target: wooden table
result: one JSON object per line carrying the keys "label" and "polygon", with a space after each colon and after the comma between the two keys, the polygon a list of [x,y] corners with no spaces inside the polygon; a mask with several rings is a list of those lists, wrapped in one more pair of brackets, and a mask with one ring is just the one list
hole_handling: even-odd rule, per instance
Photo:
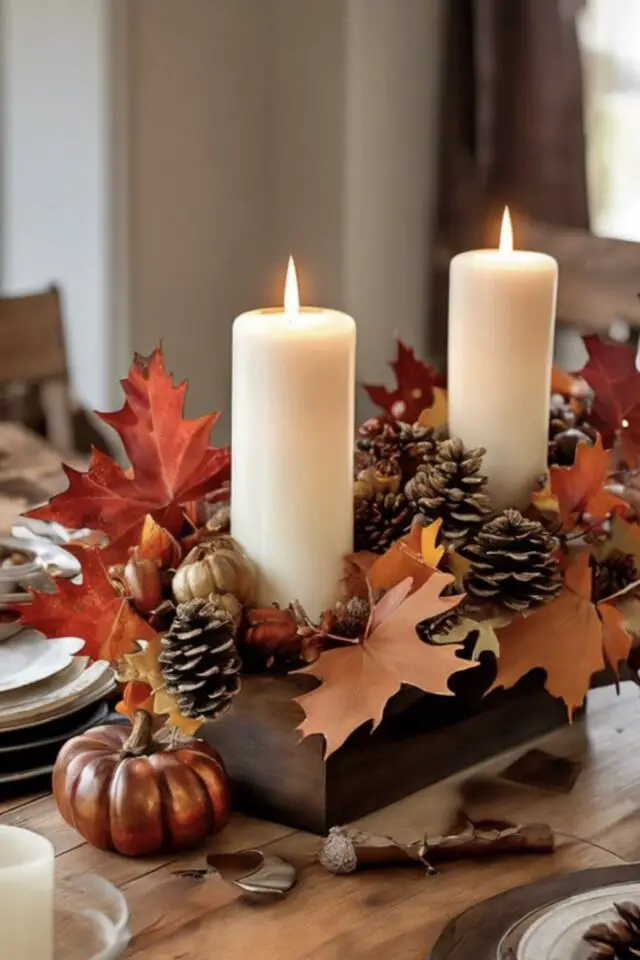
{"label": "wooden table", "polygon": [[570,795],[550,793],[501,780],[496,776],[522,749],[418,793],[359,821],[358,827],[403,839],[441,831],[451,814],[462,805],[470,816],[549,822],[558,833],[558,850],[551,856],[502,857],[491,861],[450,863],[435,877],[425,877],[420,870],[393,868],[344,877],[332,877],[315,862],[318,838],[278,825],[235,815],[226,831],[214,843],[215,850],[228,851],[254,846],[287,856],[300,870],[300,883],[285,901],[261,908],[244,905],[233,890],[212,877],[202,882],[172,876],[174,870],[205,865],[202,850],[176,858],[131,860],[92,849],[60,819],[50,795],[24,796],[0,803],[0,821],[34,829],[48,837],[55,846],[60,877],[94,870],[117,884],[124,890],[131,911],[134,940],[127,956],[163,960],[377,960],[424,960],[447,919],[483,898],[548,875],[640,859],[640,750],[640,699],[636,686],[624,684],[619,698],[611,687],[592,691],[586,718],[537,742],[547,750],[584,762],[582,772]]}

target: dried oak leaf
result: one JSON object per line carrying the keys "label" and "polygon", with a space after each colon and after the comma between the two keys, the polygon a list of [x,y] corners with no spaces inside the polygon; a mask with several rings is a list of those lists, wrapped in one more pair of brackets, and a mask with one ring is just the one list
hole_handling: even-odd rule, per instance
{"label": "dried oak leaf", "polygon": [[412,423],[417,421],[422,411],[434,403],[433,387],[446,387],[445,378],[433,367],[416,358],[414,351],[405,345],[401,339],[397,338],[397,356],[395,361],[390,364],[395,374],[397,385],[395,390],[391,391],[380,385],[363,385],[373,403],[394,418]]}
{"label": "dried oak leaf", "polygon": [[549,693],[564,700],[570,716],[582,703],[589,688],[591,676],[605,667],[603,644],[603,624],[597,608],[591,601],[592,577],[589,553],[583,552],[572,561],[565,573],[563,591],[557,598],[525,617],[518,614],[508,626],[498,630],[500,653],[497,677],[493,687],[510,687],[534,668],[543,668],[547,673],[545,685]]}
{"label": "dried oak leaf", "polygon": [[77,636],[86,641],[82,653],[94,660],[105,659],[113,662],[133,649],[136,640],[151,640],[157,635],[150,625],[137,614],[128,600],[119,595],[109,579],[101,553],[95,549],[85,549],[82,555],[82,583],[77,585],[68,580],[56,579],[56,593],[46,593],[31,589],[32,602],[19,608],[22,623],[40,631],[49,637]]}
{"label": "dried oak leaf", "polygon": [[437,538],[442,522],[440,518],[426,527],[415,521],[408,535],[394,542],[386,553],[376,558],[368,573],[368,580],[373,590],[388,590],[406,578],[412,577],[414,590],[426,582],[438,566],[445,551],[444,545],[437,545]]}
{"label": "dried oak leaf", "polygon": [[436,570],[427,582],[409,596],[413,584],[409,577],[390,590],[374,608],[364,639],[358,643],[324,652],[314,664],[300,671],[322,681],[319,687],[297,699],[307,716],[298,728],[304,737],[316,734],[324,735],[326,742],[326,756],[330,755],[342,745],[351,733],[367,721],[373,721],[373,729],[379,725],[387,702],[405,683],[428,692],[452,696],[447,682],[452,673],[475,666],[456,657],[459,646],[431,646],[421,642],[416,633],[416,625],[424,620],[448,612],[460,602],[461,597],[445,597],[440,594],[452,581],[451,577]]}
{"label": "dried oak leaf", "polygon": [[[583,442],[577,444],[575,462],[569,467],[551,466],[549,473],[549,481],[552,495],[557,501],[564,532],[572,531],[587,517],[590,525],[603,520],[615,513],[628,513],[628,505],[620,498],[610,493],[605,487],[611,468],[611,452],[603,448],[600,435],[594,445]],[[533,501],[540,510],[549,505],[548,491],[541,491],[539,496],[533,493]]]}
{"label": "dried oak leaf", "polygon": [[446,424],[448,419],[448,402],[447,391],[440,387],[434,386],[433,390],[434,398],[433,403],[422,411],[418,419],[422,426],[435,428]]}
{"label": "dried oak leaf", "polygon": [[138,559],[150,559],[162,569],[171,568],[177,568],[182,558],[182,548],[174,536],[167,530],[158,524],[151,515],[147,515],[144,520],[139,542],[135,550],[135,554]]}
{"label": "dried oak leaf", "polygon": [[631,467],[636,467],[640,451],[640,373],[636,367],[636,350],[630,345],[602,341],[596,334],[582,337],[589,356],[587,365],[579,373],[594,390],[595,396],[590,419],[601,432],[607,445],[612,446],[617,436],[621,439],[623,460]]}
{"label": "dried oak leaf", "polygon": [[88,472],[82,473],[69,466],[63,466],[69,482],[67,490],[56,496],[46,505],[30,512],[29,516],[60,522],[69,527],[87,527],[101,531],[110,538],[109,557],[111,563],[126,556],[127,546],[137,543],[147,513],[172,534],[180,535],[187,505],[220,486],[227,477],[229,468],[229,451],[209,447],[209,434],[219,415],[213,414],[190,420],[182,417],[187,382],[174,386],[172,377],[166,372],[161,349],[157,348],[148,359],[136,357],[129,375],[122,383],[126,399],[122,410],[98,415],[119,434],[132,466],[127,472],[100,451],[93,449]]}
{"label": "dried oak leaf", "polygon": [[340,584],[340,594],[342,599],[349,599],[353,597],[358,597],[365,600],[369,598],[369,591],[367,579],[370,568],[379,559],[379,555],[369,551],[361,551],[350,554],[343,558],[343,566]]}

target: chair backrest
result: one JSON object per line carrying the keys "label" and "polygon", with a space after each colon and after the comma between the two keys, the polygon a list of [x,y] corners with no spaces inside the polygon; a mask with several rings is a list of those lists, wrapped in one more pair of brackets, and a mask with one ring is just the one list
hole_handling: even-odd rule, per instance
{"label": "chair backrest", "polygon": [[61,299],[57,287],[52,287],[42,292],[18,297],[0,297],[0,384],[21,383],[38,385],[49,438],[60,451],[70,451],[73,445],[72,417],[67,385],[67,368],[62,319]]}
{"label": "chair backrest", "polygon": [[57,288],[52,287],[40,293],[16,297],[0,297],[0,383],[12,381],[40,381],[67,377],[60,296]]}

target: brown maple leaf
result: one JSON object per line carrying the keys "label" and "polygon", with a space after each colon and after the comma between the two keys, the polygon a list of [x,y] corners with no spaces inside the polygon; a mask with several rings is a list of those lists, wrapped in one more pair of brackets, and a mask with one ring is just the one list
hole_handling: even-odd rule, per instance
{"label": "brown maple leaf", "polygon": [[409,596],[412,586],[411,578],[401,582],[386,594],[374,609],[364,639],[349,646],[325,651],[314,664],[299,671],[310,675],[321,681],[320,687],[296,699],[307,716],[298,728],[304,737],[314,734],[324,735],[326,742],[326,757],[336,751],[353,731],[368,721],[373,721],[373,730],[380,724],[387,701],[406,683],[427,692],[452,696],[447,680],[455,672],[476,666],[457,657],[458,645],[434,646],[421,642],[416,633],[416,624],[449,611],[460,602],[461,597],[442,597],[441,593],[452,581],[451,577],[436,570],[427,582]]}
{"label": "brown maple leaf", "polygon": [[373,403],[394,418],[412,423],[417,421],[423,409],[433,406],[434,400],[433,386],[446,387],[445,378],[436,368],[416,358],[414,351],[397,338],[397,358],[390,365],[394,371],[397,385],[395,390],[390,391],[385,386],[364,384],[364,387]]}
{"label": "brown maple leaf", "polygon": [[640,449],[640,374],[636,366],[636,350],[631,344],[606,342],[594,334],[582,337],[589,356],[587,365],[579,372],[594,390],[595,396],[590,419],[601,432],[606,444],[613,447],[616,437],[620,437],[622,444],[622,454],[626,463],[633,468],[637,465]]}
{"label": "brown maple leaf", "polygon": [[443,546],[437,546],[437,538],[443,520],[439,519],[428,526],[423,526],[415,520],[408,535],[394,542],[387,552],[375,560],[368,573],[368,580],[373,590],[389,590],[407,577],[412,577],[414,590],[427,581],[439,564],[445,551]]}
{"label": "brown maple leaf", "polygon": [[492,688],[513,686],[518,680],[535,668],[542,668],[547,672],[545,687],[551,695],[563,699],[570,715],[581,705],[588,690],[593,674],[604,668],[602,621],[592,600],[592,573],[589,554],[585,550],[571,562],[565,574],[563,591],[557,598],[525,617],[518,614],[509,625],[498,630],[500,653],[497,678]]}
{"label": "brown maple leaf", "polygon": [[32,603],[18,607],[22,623],[42,632],[47,637],[77,636],[86,642],[82,652],[93,660],[104,659],[113,662],[133,649],[136,639],[152,640],[157,634],[150,625],[136,613],[129,601],[117,593],[109,578],[99,551],[95,549],[84,549],[82,557],[82,584],[76,584],[66,579],[56,579],[56,593],[46,593],[31,589]]}
{"label": "brown maple leaf", "polygon": [[69,466],[63,466],[69,482],[68,489],[45,505],[30,512],[30,516],[60,522],[69,527],[87,527],[102,531],[111,539],[110,560],[126,556],[126,548],[137,542],[146,516],[151,515],[156,522],[174,535],[180,535],[185,521],[185,507],[218,487],[228,476],[229,450],[209,447],[209,435],[219,415],[213,414],[189,421],[182,416],[187,382],[174,386],[171,376],[165,370],[161,349],[157,348],[149,359],[136,358],[128,377],[122,383],[126,398],[123,408],[117,412],[98,415],[120,435],[131,464],[131,469],[126,471],[99,450],[93,450],[88,473],[82,473]]}
{"label": "brown maple leaf", "polygon": [[[550,468],[549,480],[552,495],[557,499],[563,530],[570,531],[585,520],[592,526],[601,522],[612,514],[627,512],[629,508],[623,500],[609,492],[606,487],[611,468],[611,452],[603,448],[602,440],[599,435],[593,447],[584,441],[577,444],[575,462],[569,467],[554,466]],[[543,491],[539,496],[547,496],[547,491]],[[532,496],[536,502],[537,493]]]}

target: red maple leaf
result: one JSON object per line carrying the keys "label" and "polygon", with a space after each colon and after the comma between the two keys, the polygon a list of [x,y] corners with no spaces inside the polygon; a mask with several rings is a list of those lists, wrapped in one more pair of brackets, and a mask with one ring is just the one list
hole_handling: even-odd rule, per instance
{"label": "red maple leaf", "polygon": [[371,400],[385,412],[396,419],[412,423],[416,421],[423,410],[431,406],[434,401],[433,386],[446,387],[446,378],[436,368],[416,358],[414,351],[397,338],[397,359],[390,364],[396,377],[397,387],[392,391],[381,385],[363,385]]}
{"label": "red maple leaf", "polygon": [[[65,465],[64,470],[69,481],[68,489],[45,505],[30,512],[30,516],[57,521],[69,527],[87,527],[101,531],[114,541],[124,557],[127,547],[137,542],[145,518],[148,514],[171,533],[180,535],[187,505],[219,487],[229,476],[229,453],[227,448],[216,449],[209,446],[209,437],[218,413],[190,420],[182,417],[187,382],[174,386],[171,376],[165,370],[161,347],[157,348],[149,358],[135,357],[129,376],[121,382],[127,400],[121,410],[98,415],[119,434],[132,466],[127,472],[100,451],[93,449],[88,472],[83,473]],[[110,555],[115,554],[112,541]]]}
{"label": "red maple leaf", "polygon": [[109,579],[100,552],[93,548],[84,550],[82,558],[82,583],[78,584],[62,579],[56,580],[56,592],[52,594],[32,590],[32,603],[18,607],[22,623],[42,632],[47,637],[75,636],[85,640],[84,654],[95,660],[102,659],[114,661],[124,654],[135,650],[135,640],[153,640],[157,634],[152,627],[136,613],[128,600],[118,594]]}
{"label": "red maple leaf", "polygon": [[630,467],[636,467],[640,450],[640,374],[636,367],[636,351],[631,345],[605,342],[595,334],[582,337],[589,356],[588,364],[579,372],[594,390],[595,396],[591,420],[600,431],[607,446],[613,446],[617,437],[621,437],[623,458]]}

